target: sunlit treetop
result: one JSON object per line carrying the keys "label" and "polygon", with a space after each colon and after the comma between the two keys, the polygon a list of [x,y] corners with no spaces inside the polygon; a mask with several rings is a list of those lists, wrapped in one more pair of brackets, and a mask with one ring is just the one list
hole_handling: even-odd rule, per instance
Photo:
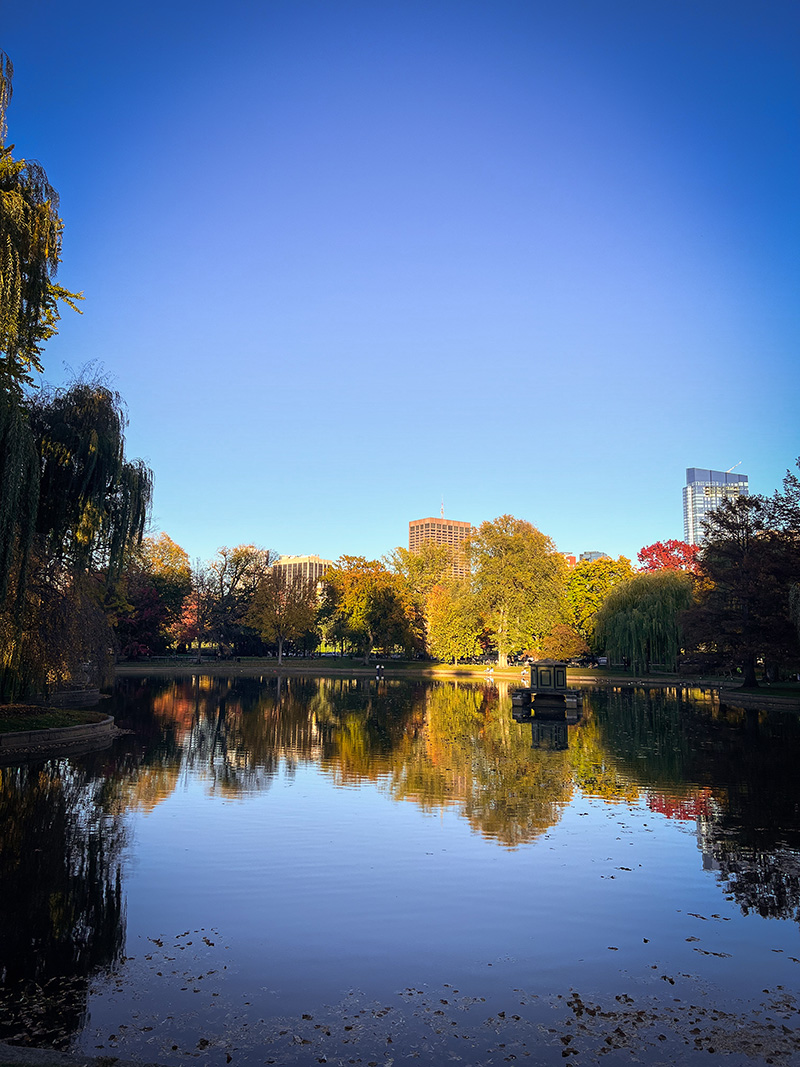
{"label": "sunlit treetop", "polygon": [[34,384],[34,373],[42,372],[41,355],[43,343],[56,333],[60,313],[59,304],[64,302],[77,311],[76,300],[82,299],[82,294],[72,293],[56,283],[55,278],[61,258],[63,222],[58,213],[58,195],[49,183],[44,169],[36,161],[16,160],[12,157],[13,146],[5,143],[7,110],[12,94],[13,65],[6,53],[0,52],[0,386],[16,389]]}

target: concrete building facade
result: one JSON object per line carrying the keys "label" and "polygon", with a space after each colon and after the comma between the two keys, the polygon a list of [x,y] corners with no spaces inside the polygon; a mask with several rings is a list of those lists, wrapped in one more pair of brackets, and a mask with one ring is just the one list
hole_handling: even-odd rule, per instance
{"label": "concrete building facade", "polygon": [[293,556],[289,555],[282,555],[276,563],[272,565],[274,569],[279,570],[291,581],[296,577],[317,581],[323,576],[327,569],[333,566],[333,561],[323,559],[316,555]]}
{"label": "concrete building facade", "polygon": [[409,522],[409,551],[415,553],[419,552],[424,542],[431,542],[437,545],[446,545],[453,550],[453,573],[459,576],[465,576],[468,572],[468,566],[463,550],[472,533],[471,523],[442,518],[428,517]]}

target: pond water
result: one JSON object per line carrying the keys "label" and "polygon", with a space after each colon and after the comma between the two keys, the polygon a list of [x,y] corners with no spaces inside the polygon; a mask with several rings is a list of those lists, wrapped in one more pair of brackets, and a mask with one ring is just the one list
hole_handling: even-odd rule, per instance
{"label": "pond water", "polygon": [[790,1063],[800,1058],[800,792],[800,722],[793,714],[722,707],[710,694],[672,690],[586,689],[582,709],[568,709],[568,722],[539,726],[514,722],[507,686],[446,682],[190,676],[120,680],[108,708],[127,732],[104,752],[0,770],[0,1039],[161,1063],[241,1064],[570,1063]]}

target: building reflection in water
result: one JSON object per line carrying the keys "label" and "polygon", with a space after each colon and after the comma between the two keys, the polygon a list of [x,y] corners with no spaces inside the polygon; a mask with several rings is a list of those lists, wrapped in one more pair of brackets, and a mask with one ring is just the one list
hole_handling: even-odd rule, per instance
{"label": "building reflection in water", "polygon": [[564,708],[548,708],[544,710],[535,711],[531,714],[523,714],[514,708],[513,717],[517,723],[529,723],[531,727],[531,747],[551,751],[566,751],[569,747],[569,726],[579,724],[583,718],[582,707],[578,705]]}

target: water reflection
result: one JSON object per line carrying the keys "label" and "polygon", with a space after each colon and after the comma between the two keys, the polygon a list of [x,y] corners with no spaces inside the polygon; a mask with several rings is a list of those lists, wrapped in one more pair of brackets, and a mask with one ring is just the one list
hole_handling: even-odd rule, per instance
{"label": "water reflection", "polygon": [[791,713],[738,708],[722,705],[710,694],[694,694],[690,701],[680,691],[622,689],[593,695],[594,715],[606,746],[627,775],[646,794],[651,808],[673,818],[694,818],[705,865],[716,870],[727,894],[738,903],[743,913],[754,912],[768,918],[790,918],[800,923],[800,800],[797,793],[797,762],[800,748],[797,716]]}
{"label": "water reflection", "polygon": [[167,742],[161,750],[152,752],[139,778],[128,785],[130,804],[149,805],[168,796],[186,770],[201,777],[210,792],[230,796],[269,788],[279,770],[289,771],[303,762],[319,764],[340,788],[374,783],[398,801],[412,801],[427,811],[456,807],[479,833],[512,847],[533,839],[553,825],[574,791],[569,759],[532,752],[525,730],[509,719],[510,697],[497,687],[355,679],[216,679],[201,676],[178,681],[158,682],[120,694],[122,720],[139,731],[139,716],[162,722]]}
{"label": "water reflection", "polygon": [[795,717],[725,708],[707,694],[627,688],[586,692],[582,715],[570,708],[563,721],[513,722],[507,686],[358,679],[193,677],[121,684],[115,709],[119,723],[134,730],[132,745],[117,761],[127,806],[150,807],[169,795],[186,771],[199,775],[210,792],[227,796],[268,789],[281,768],[289,772],[303,762],[320,765],[343,788],[374,782],[396,799],[416,802],[427,811],[456,807],[477,831],[511,847],[531,840],[552,826],[576,790],[611,801],[632,802],[645,796],[652,810],[673,818],[693,818],[702,822],[705,841],[714,826],[721,842],[708,846],[722,870],[731,837],[757,851],[800,848],[800,818],[794,785],[798,727]]}
{"label": "water reflection", "polygon": [[626,688],[586,692],[581,717],[572,708],[559,720],[515,723],[506,686],[336,678],[215,678],[197,675],[179,679],[126,680],[119,684],[111,710],[126,733],[108,753],[0,771],[0,969],[4,1039],[62,1045],[82,1029],[91,975],[121,964],[125,942],[124,861],[127,825],[134,813],[153,813],[190,779],[215,798],[241,799],[273,790],[302,767],[317,769],[338,790],[367,786],[427,813],[452,813],[467,821],[475,834],[510,852],[533,844],[560,822],[569,803],[589,797],[612,804],[695,826],[703,863],[743,913],[800,921],[800,807],[795,784],[800,735],[797,717],[725,707],[706,694]]}
{"label": "water reflection", "polygon": [[40,765],[0,770],[0,1037],[6,1040],[37,1040],[62,1047],[83,1022],[90,976],[100,967],[110,967],[121,955],[125,934],[121,860],[124,834],[114,795],[114,780],[96,760],[88,760],[80,767],[65,758]]}
{"label": "water reflection", "polygon": [[536,719],[535,716],[531,723],[532,747],[555,751],[564,751],[568,749],[568,733],[566,713],[562,721]]}

